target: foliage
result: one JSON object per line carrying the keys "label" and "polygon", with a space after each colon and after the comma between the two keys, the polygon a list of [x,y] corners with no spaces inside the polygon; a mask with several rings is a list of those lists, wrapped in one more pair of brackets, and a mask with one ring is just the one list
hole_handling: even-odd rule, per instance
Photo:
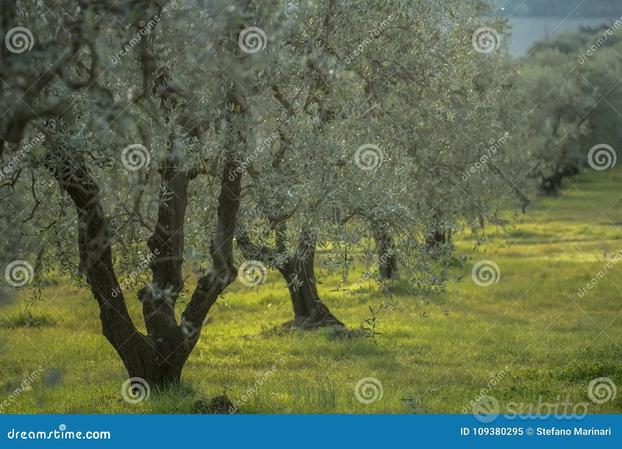
{"label": "foliage", "polygon": [[523,16],[547,16],[566,17],[570,14],[577,14],[583,17],[613,17],[622,15],[622,5],[616,0],[496,0],[497,8],[504,8],[504,11],[513,14],[519,14]]}
{"label": "foliage", "polygon": [[[585,164],[589,142],[615,137],[616,128],[603,103],[617,109],[620,101],[616,80],[620,62],[618,36],[600,40],[589,64],[581,64],[582,44],[597,36],[599,29],[535,47],[524,61],[512,60],[504,44],[508,23],[488,15],[492,5],[479,0],[413,1],[398,0],[258,1],[248,0],[99,2],[22,0],[8,3],[0,27],[8,37],[20,25],[33,48],[15,50],[8,43],[1,49],[0,154],[4,167],[0,190],[7,205],[0,214],[3,223],[22,222],[7,233],[15,244],[1,248],[3,260],[31,259],[37,287],[60,280],[90,287],[99,309],[103,333],[120,356],[131,378],[144,377],[157,388],[177,383],[215,303],[226,296],[245,262],[256,258],[285,275],[291,296],[306,288],[308,304],[320,308],[317,285],[338,274],[340,290],[370,257],[369,242],[375,237],[379,261],[387,253],[396,258],[409,293],[442,292],[451,276],[458,277],[452,236],[469,230],[476,245],[484,238],[485,227],[498,222],[509,197],[518,198],[524,211],[534,185],[559,187],[561,177],[578,172]],[[314,272],[315,251],[322,253],[320,275]],[[360,284],[377,278],[366,265]],[[370,332],[375,333],[377,308],[371,307]]]}
{"label": "foliage", "polygon": [[[456,247],[474,259],[492,258],[500,264],[503,281],[484,290],[470,281],[471,264],[458,270],[466,280],[449,284],[447,291],[432,299],[405,292],[386,297],[372,282],[352,296],[334,290],[340,280],[338,274],[325,278],[320,288],[323,299],[342,320],[353,328],[371,318],[369,304],[378,310],[386,299],[400,302],[398,307],[379,314],[379,333],[373,341],[364,335],[350,339],[334,339],[330,331],[266,333],[289,317],[285,282],[274,272],[260,288],[249,290],[242,286],[232,286],[211,311],[212,320],[186,368],[183,384],[136,405],[125,403],[118,392],[126,377],[112,348],[98,335],[101,326],[89,291],[64,284],[47,289],[44,296],[49,299],[42,311],[57,322],[56,326],[36,329],[8,329],[0,326],[0,339],[7,345],[0,357],[0,388],[10,392],[43,361],[46,370],[18,400],[3,410],[8,413],[192,413],[196,402],[225,394],[233,401],[239,400],[273,364],[277,371],[240,408],[240,413],[412,413],[411,405],[418,404],[417,413],[460,413],[502,367],[511,365],[507,375],[488,392],[502,403],[534,404],[542,394],[542,402],[556,402],[568,394],[572,403],[588,401],[587,386],[594,377],[609,376],[619,385],[622,380],[620,364],[622,328],[611,321],[622,310],[617,287],[620,264],[582,301],[576,297],[577,289],[605,264],[604,253],[618,251],[622,233],[605,217],[596,218],[593,207],[607,211],[612,221],[622,222],[622,210],[616,206],[622,174],[619,168],[605,173],[590,172],[573,179],[580,191],[568,186],[561,199],[539,197],[517,223],[513,233],[496,226],[490,229],[487,243],[474,250],[469,234],[455,235]],[[363,376],[374,376],[384,384],[384,398],[369,405],[359,403],[354,396],[354,385]],[[619,397],[603,405],[590,404],[589,413],[618,413],[622,402]],[[19,302],[1,306],[0,312],[11,317],[19,310]],[[52,383],[49,374],[56,369],[61,380]],[[131,303],[133,316],[140,316],[139,305]],[[356,275],[366,267],[355,266]]]}

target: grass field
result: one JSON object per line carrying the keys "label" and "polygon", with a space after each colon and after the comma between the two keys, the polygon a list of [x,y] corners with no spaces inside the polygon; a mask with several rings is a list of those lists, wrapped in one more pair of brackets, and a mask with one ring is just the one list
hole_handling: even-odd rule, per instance
{"label": "grass field", "polygon": [[[608,377],[622,387],[622,266],[607,267],[607,261],[622,249],[622,170],[591,172],[567,181],[559,198],[537,198],[527,212],[510,226],[489,228],[486,243],[476,248],[466,235],[457,239],[458,250],[471,258],[462,269],[464,281],[451,283],[444,293],[428,298],[397,294],[389,299],[372,287],[349,296],[334,290],[337,277],[324,279],[320,291],[335,315],[355,330],[370,316],[369,305],[380,306],[387,298],[398,306],[380,311],[379,334],[373,339],[363,336],[343,338],[329,330],[276,333],[269,330],[290,319],[290,305],[284,282],[274,272],[260,288],[251,291],[236,283],[212,309],[210,322],[184,371],[184,386],[174,391],[150,395],[150,399],[135,405],[126,403],[119,392],[126,376],[119,358],[101,334],[97,308],[88,291],[69,286],[46,287],[35,313],[49,321],[39,327],[25,326],[18,318],[31,292],[21,289],[16,299],[0,304],[0,403],[41,365],[43,372],[33,377],[32,385],[3,408],[2,413],[161,413],[194,412],[196,402],[224,394],[239,404],[242,413],[460,413],[483,389],[501,403],[502,409],[514,401],[524,410],[539,402],[589,402],[589,413],[622,412],[622,392],[601,406],[588,399],[588,385],[593,378]],[[486,287],[476,286],[471,277],[471,266],[482,259],[492,260],[501,268],[499,283]],[[355,397],[355,384],[365,377],[374,377],[382,384],[383,396],[369,405],[361,402]],[[604,269],[607,274],[581,298],[577,291]],[[138,301],[127,295],[139,323]]]}

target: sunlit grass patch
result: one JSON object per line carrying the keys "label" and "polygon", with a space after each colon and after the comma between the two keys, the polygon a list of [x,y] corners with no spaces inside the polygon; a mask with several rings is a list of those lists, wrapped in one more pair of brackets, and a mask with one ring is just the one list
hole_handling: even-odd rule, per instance
{"label": "sunlit grass patch", "polygon": [[[148,401],[130,405],[122,399],[121,390],[127,372],[101,333],[97,306],[89,291],[64,284],[47,287],[33,317],[46,325],[31,326],[20,315],[29,299],[29,291],[19,291],[16,298],[0,304],[0,391],[6,396],[41,364],[45,371],[2,412],[147,413],[209,413],[212,397],[225,396],[238,405],[240,413],[428,413],[461,412],[496,375],[504,373],[489,393],[503,402],[531,403],[541,397],[552,402],[559,396],[578,402],[587,400],[587,386],[594,377],[608,377],[622,386],[622,370],[618,367],[622,352],[622,303],[620,299],[622,266],[615,265],[581,298],[578,293],[622,247],[622,229],[613,223],[622,221],[622,209],[616,207],[622,171],[591,173],[574,178],[558,198],[540,198],[512,227],[489,227],[486,240],[475,249],[469,235],[460,235],[455,242],[459,253],[470,258],[451,267],[461,282],[451,282],[443,292],[427,296],[408,287],[402,279],[382,286],[360,280],[363,268],[359,266],[340,289],[338,275],[324,276],[318,290],[333,313],[347,325],[352,334],[340,335],[333,328],[310,331],[284,330],[280,326],[291,318],[291,305],[285,283],[278,273],[271,271],[265,283],[254,289],[234,284],[214,306],[197,347],[184,370],[183,385],[163,392],[152,391]],[[492,260],[499,266],[499,281],[486,288],[474,284],[470,269],[479,260]],[[355,388],[363,378],[375,378],[382,386],[382,397],[368,405],[356,399]],[[136,291],[127,291],[126,298],[135,322],[143,329]],[[590,404],[589,412],[621,412],[621,398],[600,405]],[[602,216],[584,197],[592,199],[599,209],[610,211]],[[367,330],[375,314],[374,333]]]}

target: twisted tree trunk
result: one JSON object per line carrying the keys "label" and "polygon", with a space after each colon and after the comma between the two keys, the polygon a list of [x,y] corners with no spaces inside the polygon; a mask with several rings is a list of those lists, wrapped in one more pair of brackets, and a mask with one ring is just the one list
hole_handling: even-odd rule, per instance
{"label": "twisted tree trunk", "polygon": [[[184,245],[184,228],[189,177],[172,150],[160,168],[161,186],[157,224],[148,244],[154,258],[151,262],[152,283],[140,292],[147,335],[138,331],[129,314],[125,299],[113,266],[109,225],[101,202],[99,185],[89,171],[87,162],[81,153],[66,152],[56,140],[53,133],[46,133],[46,145],[50,148],[44,163],[61,188],[73,201],[78,221],[78,243],[80,267],[99,307],[103,334],[121,358],[130,377],[140,377],[152,387],[158,388],[179,382],[182,370],[199,337],[208,312],[219,296],[236,277],[232,244],[240,203],[241,177],[237,175],[240,147],[246,143],[243,127],[234,126],[235,118],[245,114],[244,94],[234,80],[223,77],[224,109],[220,116],[225,144],[215,228],[210,247],[212,267],[208,274],[200,278],[189,302],[182,314],[180,324],[175,317],[175,303],[183,287],[182,269]],[[188,108],[188,96],[173,86],[167,68],[160,63],[154,51],[152,39],[141,39],[138,49],[144,86],[139,97],[148,96],[149,88],[160,101],[160,110],[166,123],[182,129],[185,135],[197,135],[203,123]],[[16,112],[5,127],[5,121],[0,122],[0,131],[11,130],[0,139],[0,152],[4,149],[4,141],[19,142],[24,126],[32,119],[51,116],[62,120],[67,108],[63,102],[43,109],[40,113],[28,105],[35,100],[30,94],[22,102],[27,109],[26,113]],[[30,90],[37,94],[59,74],[57,68],[68,62],[84,46],[77,28],[74,48],[37,79]],[[148,17],[160,15],[163,5],[157,2],[147,2],[136,7],[136,11]],[[95,83],[97,64],[92,63],[91,78],[86,82],[72,83],[77,90]],[[14,2],[1,1],[8,16],[15,14]],[[232,25],[231,36],[239,36],[243,23]],[[4,30],[12,21],[0,18],[0,29]],[[7,54],[3,48],[0,56]]]}
{"label": "twisted tree trunk", "polygon": [[560,189],[562,185],[562,180],[566,177],[577,175],[579,173],[579,169],[576,165],[570,164],[565,165],[556,169],[552,175],[548,177],[542,179],[541,183],[540,188],[541,193],[545,195],[554,196],[558,194]]}
{"label": "twisted tree trunk", "polygon": [[273,248],[253,244],[245,233],[241,232],[237,239],[238,245],[247,258],[261,261],[270,267],[277,269],[283,277],[287,284],[294,313],[294,319],[284,324],[285,328],[315,328],[325,326],[338,326],[345,327],[345,325],[334,316],[329,309],[321,300],[317,288],[317,282],[314,269],[316,242],[315,236],[310,232],[306,230],[301,231],[296,249],[293,255],[288,254],[285,242],[282,237],[284,233],[281,226],[277,232],[277,247]]}
{"label": "twisted tree trunk", "polygon": [[377,222],[372,222],[372,233],[376,243],[376,249],[378,257],[379,269],[379,275],[382,280],[396,279],[399,277],[397,261],[393,237],[386,227]]}
{"label": "twisted tree trunk", "polygon": [[[63,154],[59,151],[52,151],[44,162],[61,187],[72,199],[78,216],[78,243],[81,269],[99,306],[103,334],[120,356],[131,378],[137,377],[146,381],[151,387],[160,388],[180,381],[182,369],[197,342],[208,311],[223,291],[236,277],[232,246],[233,236],[240,200],[240,176],[234,176],[237,165],[235,156],[229,153],[221,178],[221,189],[218,200],[216,231],[211,245],[212,271],[200,279],[189,303],[182,315],[181,324],[177,324],[174,315],[174,299],[179,292],[181,279],[181,251],[183,247],[183,210],[185,206],[185,187],[187,183],[183,177],[171,177],[166,163],[163,170],[163,181],[180,195],[167,196],[169,200],[162,202],[156,231],[149,242],[150,247],[160,254],[152,263],[153,283],[141,296],[148,334],[144,335],[137,330],[129,314],[124,297],[113,267],[108,223],[101,204],[99,187],[79,156]],[[162,295],[160,288],[173,287],[171,296]]]}
{"label": "twisted tree trunk", "polygon": [[452,241],[451,229],[445,226],[440,216],[436,216],[433,223],[429,229],[425,239],[427,248],[433,255],[438,256],[440,255],[451,246]]}
{"label": "twisted tree trunk", "polygon": [[322,302],[319,296],[314,268],[316,239],[309,231],[302,231],[299,238],[298,247],[295,254],[287,258],[286,262],[282,266],[277,267],[287,283],[294,312],[294,320],[286,323],[286,327],[314,328],[324,326],[345,326],[330,311],[328,307]]}

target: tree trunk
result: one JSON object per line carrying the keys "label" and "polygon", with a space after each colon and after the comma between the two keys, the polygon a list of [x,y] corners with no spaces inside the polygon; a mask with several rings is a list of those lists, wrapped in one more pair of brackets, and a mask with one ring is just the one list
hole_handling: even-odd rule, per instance
{"label": "tree trunk", "polygon": [[448,235],[443,230],[437,229],[433,231],[431,235],[429,235],[427,240],[430,247],[435,246],[439,246],[444,244],[448,242]]}
{"label": "tree trunk", "polygon": [[185,172],[181,169],[179,158],[174,152],[172,149],[160,168],[161,180],[158,217],[154,231],[148,242],[151,260],[152,280],[151,284],[139,292],[139,297],[143,304],[143,313],[148,335],[157,339],[164,339],[173,338],[178,327],[175,317],[175,303],[184,286],[182,273],[184,245],[184,223],[186,218],[187,196],[189,180]]}
{"label": "tree trunk", "polygon": [[287,283],[295,317],[293,321],[286,323],[286,327],[314,328],[325,326],[345,326],[330,311],[328,307],[321,301],[317,290],[314,269],[314,260],[313,253],[305,257],[290,257],[284,265],[278,268]]}
{"label": "tree trunk", "polygon": [[426,240],[426,244],[429,250],[433,252],[438,252],[442,250],[446,247],[451,244],[451,232],[445,228],[441,224],[434,227],[431,233],[427,235]]}
{"label": "tree trunk", "polygon": [[240,232],[237,238],[238,246],[247,258],[261,261],[268,266],[275,268],[280,272],[287,284],[294,313],[294,320],[286,323],[284,327],[311,328],[326,326],[340,326],[345,327],[330,311],[328,307],[321,301],[317,289],[314,268],[315,249],[316,241],[314,235],[306,230],[301,231],[297,248],[294,255],[287,255],[287,248],[284,237],[284,224],[280,223],[277,227],[276,236],[277,246],[273,248],[258,245],[253,243],[245,232]]}
{"label": "tree trunk", "polygon": [[573,164],[566,164],[561,167],[556,169],[554,173],[549,177],[543,178],[540,186],[540,190],[542,194],[552,196],[556,196],[559,192],[560,187],[561,189],[563,178],[576,175],[579,173],[579,167]]}
{"label": "tree trunk", "polygon": [[158,342],[149,337],[143,336],[148,345],[143,346],[138,356],[130,358],[124,362],[130,378],[140,378],[145,380],[149,384],[150,388],[161,389],[180,382],[183,368],[194,346],[188,342],[182,332],[177,332],[175,339]]}
{"label": "tree trunk", "polygon": [[558,190],[561,185],[562,177],[559,172],[555,172],[554,174],[547,178],[543,178],[540,186],[540,190],[542,194],[549,196],[554,196],[558,195]]}
{"label": "tree trunk", "polygon": [[[113,267],[108,222],[101,204],[99,188],[79,155],[67,154],[55,148],[47,156],[45,164],[62,188],[72,199],[78,216],[78,244],[80,260],[80,270],[84,275],[99,306],[103,334],[121,357],[130,377],[137,377],[145,380],[151,388],[159,388],[180,382],[182,369],[197,342],[208,311],[227,286],[235,279],[236,273],[233,261],[232,241],[240,202],[241,184],[240,177],[235,175],[238,165],[236,156],[232,150],[227,156],[221,178],[221,188],[218,201],[216,230],[210,248],[213,265],[212,270],[200,279],[189,303],[183,313],[180,326],[174,319],[173,306],[162,307],[162,313],[153,313],[152,306],[144,307],[143,312],[149,335],[144,335],[137,330],[129,314],[124,296]],[[154,262],[154,281],[173,287],[177,286],[181,272],[177,268],[181,263],[182,232],[178,222],[180,217],[173,218],[170,214],[182,213],[185,208],[185,195],[175,198],[176,205],[164,201],[155,235],[150,242],[153,248],[162,249],[162,257],[173,257],[175,270],[170,273],[160,270],[167,261],[158,257]],[[177,185],[183,188],[188,184],[185,178],[172,176],[166,180],[170,187]],[[228,135],[234,134],[228,129]]]}
{"label": "tree trunk", "polygon": [[103,334],[118,353],[131,376],[157,378],[153,374],[155,370],[157,346],[147,337],[141,334],[135,327],[127,309],[125,300],[113,268],[110,239],[108,225],[99,197],[99,188],[81,161],[72,160],[67,156],[52,153],[47,157],[46,164],[63,190],[73,199],[78,217],[78,242],[80,261],[80,270],[84,275],[99,306]]}
{"label": "tree trunk", "polygon": [[398,272],[394,241],[390,232],[383,226],[378,223],[372,223],[372,231],[376,244],[376,249],[378,257],[379,269],[379,275],[382,280],[396,279],[399,277]]}

